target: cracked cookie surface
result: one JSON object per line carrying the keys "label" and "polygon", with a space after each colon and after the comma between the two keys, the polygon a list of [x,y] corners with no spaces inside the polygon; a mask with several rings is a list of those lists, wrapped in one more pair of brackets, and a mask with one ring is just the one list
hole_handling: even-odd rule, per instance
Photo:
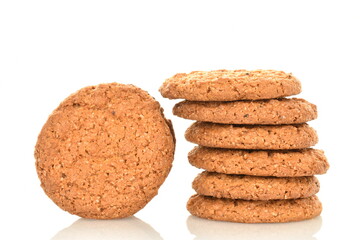
{"label": "cracked cookie surface", "polygon": [[173,114],[186,119],[207,122],[229,124],[253,124],[270,125],[291,124],[304,123],[313,120],[317,118],[317,110],[315,105],[310,103],[303,99],[297,98],[283,98],[279,99],[262,100],[252,101],[213,102],[185,101],[176,104],[173,109]]}
{"label": "cracked cookie surface", "polygon": [[171,122],[164,118],[160,105],[146,92],[134,86],[112,83],[84,88],[66,98],[52,113],[40,132],[35,149],[36,167],[42,187],[47,195],[62,209],[85,218],[106,219],[129,217],[144,207],[157,193],[158,189],[168,175],[172,165],[175,143]]}
{"label": "cracked cookie surface", "polygon": [[192,215],[203,218],[214,220],[235,222],[248,223],[271,223],[286,222],[299,221],[313,218],[320,215],[322,208],[321,203],[315,195],[308,198],[285,200],[255,201],[239,200],[209,197],[196,194],[190,198],[187,204],[187,209]]}
{"label": "cracked cookie surface", "polygon": [[263,177],[239,175],[231,175],[205,171],[198,175],[193,182],[192,187],[198,194],[208,196],[219,198],[242,199],[247,200],[271,200],[292,199],[309,197],[315,194],[319,191],[320,185],[316,177],[312,176],[304,177]]}
{"label": "cracked cookie surface", "polygon": [[318,137],[316,131],[307,124],[283,125],[230,125],[202,122],[195,122],[185,131],[185,138],[189,141],[203,146],[219,148],[244,149],[270,149],[274,150],[281,149],[299,149],[311,147],[318,142]]}
{"label": "cracked cookie surface", "polygon": [[198,168],[204,169],[208,171],[229,174],[240,174],[256,176],[296,177],[317,175],[326,173],[329,167],[329,164],[322,150],[314,149],[310,148],[306,149],[292,150],[276,150],[272,151],[252,150],[239,150],[202,147],[203,146],[197,146],[189,152],[188,157],[190,164]]}
{"label": "cracked cookie surface", "polygon": [[213,71],[194,71],[190,73],[179,73],[168,79],[163,83],[159,90],[163,97],[174,99],[184,99],[194,101],[223,101],[246,100],[252,100],[278,98],[297,94],[301,92],[301,82],[291,74],[282,71],[270,70],[255,70],[251,71],[245,70],[215,70]]}

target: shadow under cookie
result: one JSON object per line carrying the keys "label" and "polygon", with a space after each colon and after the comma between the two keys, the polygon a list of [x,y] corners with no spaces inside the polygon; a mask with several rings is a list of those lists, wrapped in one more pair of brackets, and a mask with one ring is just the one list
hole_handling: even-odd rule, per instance
{"label": "shadow under cookie", "polygon": [[308,220],[299,222],[283,223],[246,224],[238,223],[215,221],[200,218],[193,216],[189,216],[187,220],[187,229],[195,236],[194,240],[215,240],[222,239],[226,240],[235,239],[268,240],[270,239],[283,240],[293,239],[291,240],[317,240],[314,236],[321,228],[322,224],[322,220],[321,216]]}
{"label": "shadow under cookie", "polygon": [[129,217],[129,218],[110,220],[102,220],[80,219],[76,221],[68,227],[58,232],[51,240],[72,240],[76,239],[99,240],[126,239],[141,240],[145,239],[154,240],[163,240],[159,233],[154,230],[150,225],[135,217]]}

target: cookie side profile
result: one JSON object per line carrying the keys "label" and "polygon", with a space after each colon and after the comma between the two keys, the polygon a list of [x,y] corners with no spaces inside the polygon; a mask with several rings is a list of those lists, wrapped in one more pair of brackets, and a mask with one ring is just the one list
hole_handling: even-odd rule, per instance
{"label": "cookie side profile", "polygon": [[215,70],[213,71],[194,71],[188,74],[184,73],[179,73],[168,79],[163,83],[159,90],[163,97],[171,99],[184,99],[194,101],[224,101],[247,100],[252,100],[278,98],[298,94],[302,91],[300,81],[291,74],[286,73],[282,71],[268,70],[256,70],[252,71],[244,70]]}
{"label": "cookie side profile", "polygon": [[248,200],[276,200],[287,199],[306,198],[315,194],[319,191],[320,185],[316,177],[312,176],[306,177],[263,177],[239,175],[230,175],[205,171],[198,175],[193,182],[192,187],[198,194],[208,196],[219,198],[239,199]]}
{"label": "cookie side profile", "polygon": [[186,130],[185,137],[188,141],[204,146],[219,148],[244,149],[298,149],[311,147],[318,142],[318,137],[316,131],[307,124],[287,125],[229,125],[201,122],[195,122]]}
{"label": "cookie side profile", "polygon": [[196,194],[190,198],[187,204],[187,210],[193,215],[202,218],[214,220],[245,223],[273,223],[298,221],[310,219],[320,215],[322,210],[322,206],[316,195],[308,198],[285,200],[258,201],[236,200],[230,199],[209,197],[198,195]]}
{"label": "cookie side profile", "polygon": [[174,154],[175,140],[170,122],[164,118],[160,105],[146,92],[134,86],[112,83],[84,88],[66,98],[50,116],[40,132],[35,149],[36,168],[42,187],[47,195],[62,209],[76,215],[86,218],[103,219],[122,218],[132,215],[144,207],[157,193],[158,189],[167,176],[171,168]]}
{"label": "cookie side profile", "polygon": [[208,171],[229,174],[240,174],[256,176],[296,177],[317,175],[326,173],[329,167],[329,164],[322,150],[314,149],[306,149],[282,151],[283,150],[272,151],[250,150],[239,150],[212,148],[197,146],[189,152],[188,157],[190,164],[198,168],[204,169]]}
{"label": "cookie side profile", "polygon": [[292,124],[304,123],[313,120],[317,118],[317,112],[316,105],[310,103],[303,99],[295,98],[287,99],[286,97],[281,99],[260,100],[254,101],[243,101],[221,102],[211,102],[189,101],[185,100],[176,104],[173,109],[173,114],[179,117],[192,120],[207,122],[229,124],[252,124],[269,125]]}

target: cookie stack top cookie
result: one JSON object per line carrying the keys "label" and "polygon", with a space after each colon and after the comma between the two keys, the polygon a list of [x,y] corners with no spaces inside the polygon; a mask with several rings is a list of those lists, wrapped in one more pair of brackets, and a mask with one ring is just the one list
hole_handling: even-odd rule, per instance
{"label": "cookie stack top cookie", "polygon": [[289,96],[301,93],[301,82],[291,74],[286,73],[282,71],[268,70],[257,70],[253,71],[243,70],[215,70],[213,71],[194,71],[188,74],[184,73],[179,73],[165,81],[160,88],[160,93],[165,97],[171,99],[184,99],[194,101],[224,101],[247,100],[253,100],[277,98]]}

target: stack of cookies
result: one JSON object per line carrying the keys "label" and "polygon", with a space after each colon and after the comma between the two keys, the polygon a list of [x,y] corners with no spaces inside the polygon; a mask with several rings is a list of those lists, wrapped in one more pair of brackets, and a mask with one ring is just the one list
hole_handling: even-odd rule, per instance
{"label": "stack of cookies", "polygon": [[206,72],[198,71],[187,74],[178,74],[166,80],[160,89],[162,96],[172,99],[187,99],[175,105],[173,113],[180,117],[197,121],[187,129],[185,136],[188,141],[198,144],[189,154],[189,160],[192,165],[206,170],[197,176],[192,185],[197,194],[191,197],[187,205],[189,212],[198,217],[216,220],[250,223],[279,222],[299,221],[316,217],[322,212],[321,203],[315,195],[319,190],[319,183],[315,175],[325,173],[329,166],[323,151],[310,148],[318,142],[317,132],[306,123],[317,117],[316,106],[302,99],[296,98],[284,98],[301,92],[301,83],[292,75],[281,71],[267,70],[248,71],[244,70],[219,70]]}

